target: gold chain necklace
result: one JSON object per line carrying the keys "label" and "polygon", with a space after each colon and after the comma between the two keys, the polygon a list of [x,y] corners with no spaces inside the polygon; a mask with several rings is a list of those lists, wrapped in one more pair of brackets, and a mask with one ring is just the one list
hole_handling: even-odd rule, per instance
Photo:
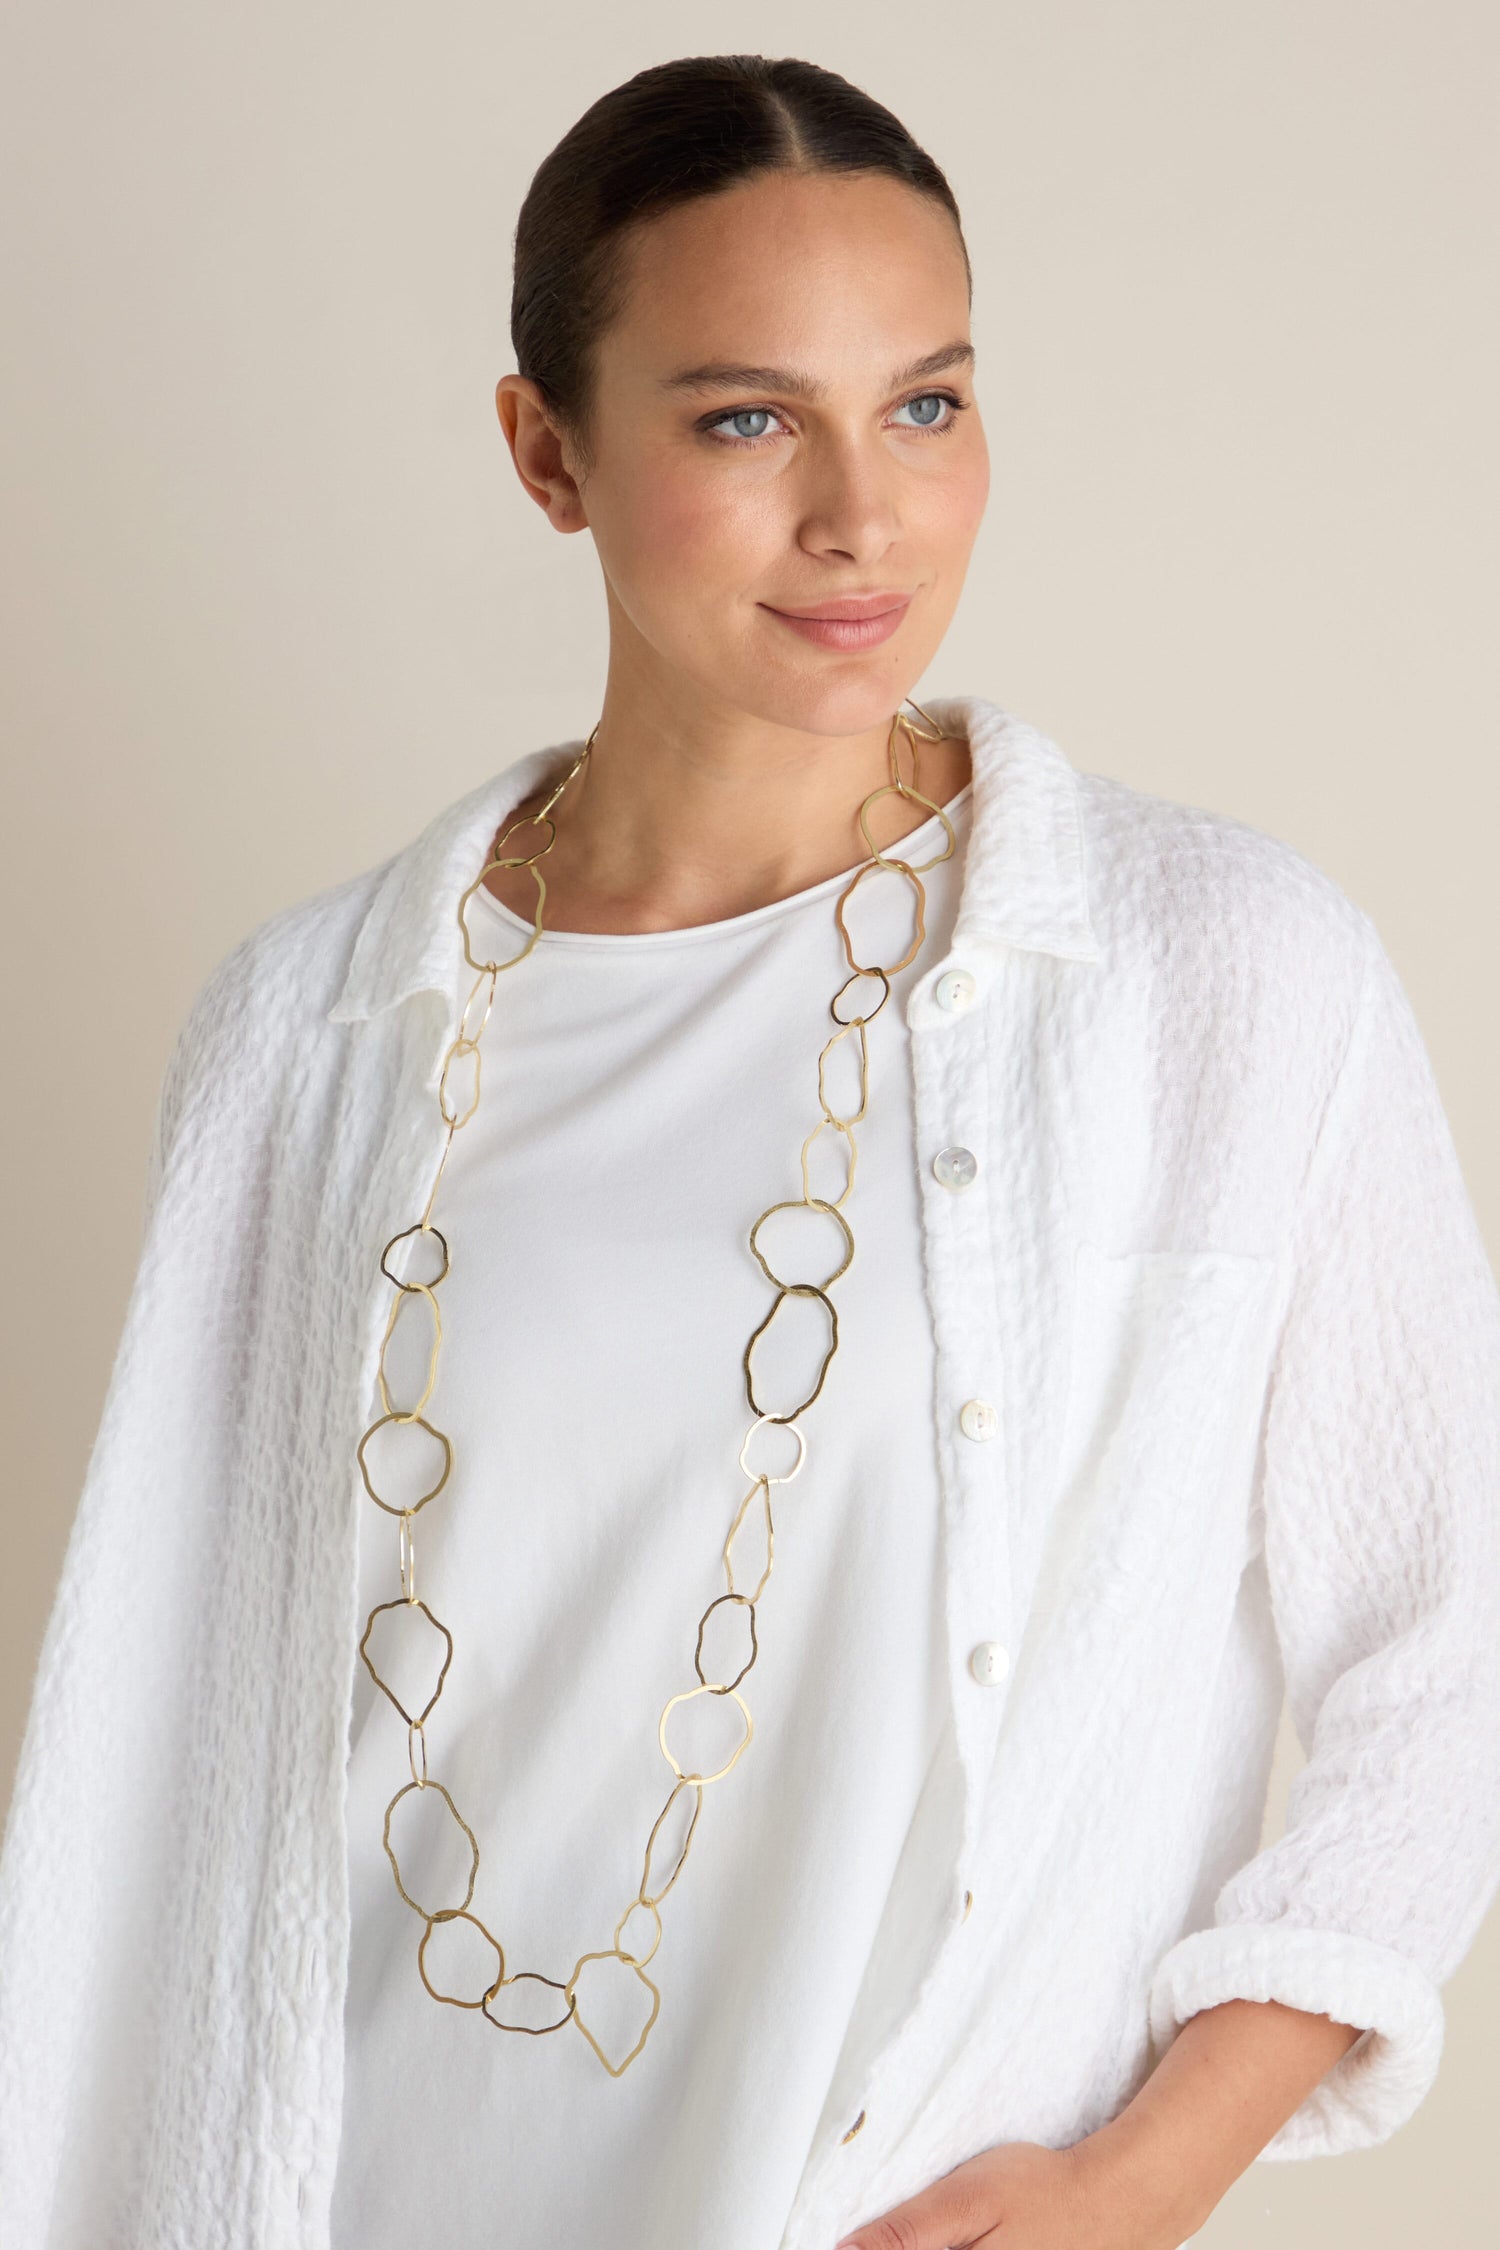
{"label": "gold chain necklace", "polygon": [[[854,1236],[843,1209],[853,1185],[857,1151],[853,1129],[865,1116],[868,1094],[868,1026],[890,995],[890,977],[913,961],[926,933],[923,873],[952,855],[956,841],[950,817],[915,787],[918,741],[945,739],[928,713],[913,705],[935,730],[928,736],[898,710],[887,739],[890,779],[862,800],[857,823],[872,856],[855,869],[834,908],[850,971],[828,1005],[836,1028],[818,1055],[819,1119],[801,1146],[802,1195],[770,1205],[749,1229],[749,1248],[777,1294],[770,1311],[751,1335],[743,1355],[747,1401],[754,1418],[738,1453],[739,1468],[750,1480],[721,1549],[727,1590],[711,1601],[699,1620],[694,1666],[698,1684],[670,1696],[660,1715],[657,1740],[676,1779],[647,1839],[640,1885],[616,1922],[610,1946],[582,1953],[565,1981],[530,1970],[509,1971],[503,1946],[471,1910],[480,1857],[477,1840],[444,1785],[428,1774],[425,1723],[438,1701],[453,1653],[453,1636],[416,1592],[413,1518],[444,1488],[452,1469],[453,1444],[423,1415],[436,1381],[442,1326],[436,1291],[450,1269],[448,1240],[431,1222],[433,1203],[455,1135],[477,1112],[480,1094],[480,1043],[491,1012],[498,975],[528,956],[541,932],[546,885],[539,863],[556,842],[551,810],[590,757],[598,726],[536,812],[512,819],[494,840],[495,853],[457,903],[465,959],[478,973],[441,1066],[437,1100],[448,1132],[422,1217],[386,1242],[379,1268],[395,1291],[379,1354],[378,1384],[384,1413],[363,1434],[356,1454],[365,1489],[376,1505],[399,1519],[400,1596],[372,1608],[358,1649],[371,1675],[407,1724],[410,1775],[386,1807],[383,1840],[400,1896],[424,1922],[416,1958],[422,1982],[438,2002],[481,2011],[496,2028],[538,2035],[574,2022],[611,2075],[619,2076],[641,2051],[659,2010],[660,1991],[645,1972],[662,1938],[661,1900],[671,1891],[688,1857],[705,1787],[731,1771],[751,1739],[754,1723],[739,1686],[757,1658],[756,1607],[771,1574],[774,1540],[770,1487],[788,1482],[803,1468],[806,1441],[796,1422],[819,1395],[838,1341],[838,1321],[829,1290],[853,1262]],[[426,1905],[410,1894],[391,1837],[392,1814],[405,1797],[434,1790],[467,1843],[471,1870],[461,1901]],[[792,1413],[769,1413],[756,1400],[753,1348],[791,1297],[815,1299],[827,1315],[828,1344],[815,1385]],[[844,908],[863,878],[875,867],[893,870],[910,882],[915,902],[915,937],[899,961],[882,966],[857,961]],[[474,960],[465,909],[492,869],[527,867],[537,888],[534,924],[520,952],[504,962]],[[580,2011],[575,1987],[587,1962],[614,1959],[651,1992],[650,2014],[636,2043],[618,2064],[611,2062]],[[759,1245],[760,1230],[777,1213],[804,1209],[827,1216],[842,1235],[843,1258],[820,1283],[781,1280]],[[668,1740],[668,1722],[675,1707],[707,1693],[733,1699],[743,1716],[743,1733],[732,1755],[714,1771],[684,1771]],[[377,1617],[403,1612],[405,1632],[423,1631],[444,1647],[433,1690],[419,1712],[410,1712],[381,1674],[369,1649]],[[377,1492],[366,1448],[383,1431],[422,1431],[438,1450],[442,1466],[421,1498],[401,1506]],[[889,793],[918,802],[943,821],[947,846],[919,868],[875,847],[866,822],[870,806]],[[493,1952],[497,1971],[478,1998],[439,1989],[429,1969],[428,1949],[436,1929],[466,1921]],[[386,1360],[402,1313],[421,1299],[432,1321],[426,1381],[415,1403],[397,1408],[388,1389]],[[743,1610],[749,1653],[732,1678],[710,1680],[704,1672],[704,1634],[715,1609]],[[735,1585],[734,1551],[750,1502],[758,1496],[764,1523],[766,1562],[752,1593]],[[834,1047],[852,1035],[859,1044],[859,1106],[839,1112],[829,1099],[825,1070]],[[809,1152],[825,1130],[843,1139],[846,1161],[843,1191],[831,1200],[811,1192]],[[653,1889],[653,1856],[662,1826],[680,1793],[694,1791],[691,1817],[670,1874]],[[780,1475],[751,1468],[747,1455],[758,1430],[767,1425],[790,1427],[797,1446],[794,1464]],[[550,2023],[506,2021],[522,1999],[521,1985],[551,1988],[567,2003]],[[621,1936],[637,1910],[652,1918],[649,1949],[637,1955]],[[869,1012],[838,1013],[847,993],[868,979],[880,993]],[[515,828],[548,832],[536,851],[506,856],[503,849]],[[896,754],[898,729],[913,741],[913,782],[902,780]],[[419,1249],[438,1266],[424,1279],[407,1277]],[[450,1089],[450,1075],[467,1067],[471,1078],[461,1094]],[[407,1244],[401,1279],[391,1266],[392,1252]]]}

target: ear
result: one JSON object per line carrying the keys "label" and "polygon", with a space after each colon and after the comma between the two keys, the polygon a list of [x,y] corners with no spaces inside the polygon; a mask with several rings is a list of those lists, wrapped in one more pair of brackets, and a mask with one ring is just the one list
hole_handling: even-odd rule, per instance
{"label": "ear", "polygon": [[576,532],[588,526],[579,485],[571,465],[571,452],[564,434],[550,414],[537,383],[516,373],[502,376],[496,390],[497,411],[520,482],[560,532]]}

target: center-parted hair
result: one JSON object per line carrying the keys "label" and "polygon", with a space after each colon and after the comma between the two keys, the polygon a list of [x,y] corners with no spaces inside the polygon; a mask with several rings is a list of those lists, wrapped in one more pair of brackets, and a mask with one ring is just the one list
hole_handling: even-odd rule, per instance
{"label": "center-parted hair", "polygon": [[515,231],[511,331],[519,373],[536,382],[554,415],[586,456],[594,346],[623,304],[630,229],[690,200],[720,193],[758,175],[779,170],[885,174],[942,204],[953,219],[972,292],[972,278],[956,200],[942,170],[887,108],[834,72],[802,60],[729,55],[679,59],[645,69],[592,103],[542,162],[523,202]]}

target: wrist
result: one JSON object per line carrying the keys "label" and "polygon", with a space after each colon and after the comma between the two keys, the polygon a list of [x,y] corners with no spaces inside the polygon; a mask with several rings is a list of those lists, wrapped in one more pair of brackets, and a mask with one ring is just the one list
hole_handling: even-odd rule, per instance
{"label": "wrist", "polygon": [[1198,2180],[1184,2163],[1182,2147],[1161,2133],[1150,2118],[1127,2107],[1107,2123],[1070,2149],[1081,2196],[1089,2209],[1119,2217],[1119,2240],[1134,2250],[1181,2250],[1181,2246],[1205,2223],[1223,2190]]}

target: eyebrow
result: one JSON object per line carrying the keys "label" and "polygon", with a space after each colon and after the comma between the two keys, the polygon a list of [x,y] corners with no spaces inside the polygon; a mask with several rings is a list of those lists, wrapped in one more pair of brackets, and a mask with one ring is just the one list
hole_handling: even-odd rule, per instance
{"label": "eyebrow", "polygon": [[[825,395],[826,386],[810,375],[795,369],[725,363],[706,363],[662,378],[661,388],[668,391],[698,394],[728,391],[772,391],[814,402]],[[976,351],[970,342],[959,340],[937,349],[893,373],[885,387],[893,392],[915,381],[960,366],[972,367]]]}

